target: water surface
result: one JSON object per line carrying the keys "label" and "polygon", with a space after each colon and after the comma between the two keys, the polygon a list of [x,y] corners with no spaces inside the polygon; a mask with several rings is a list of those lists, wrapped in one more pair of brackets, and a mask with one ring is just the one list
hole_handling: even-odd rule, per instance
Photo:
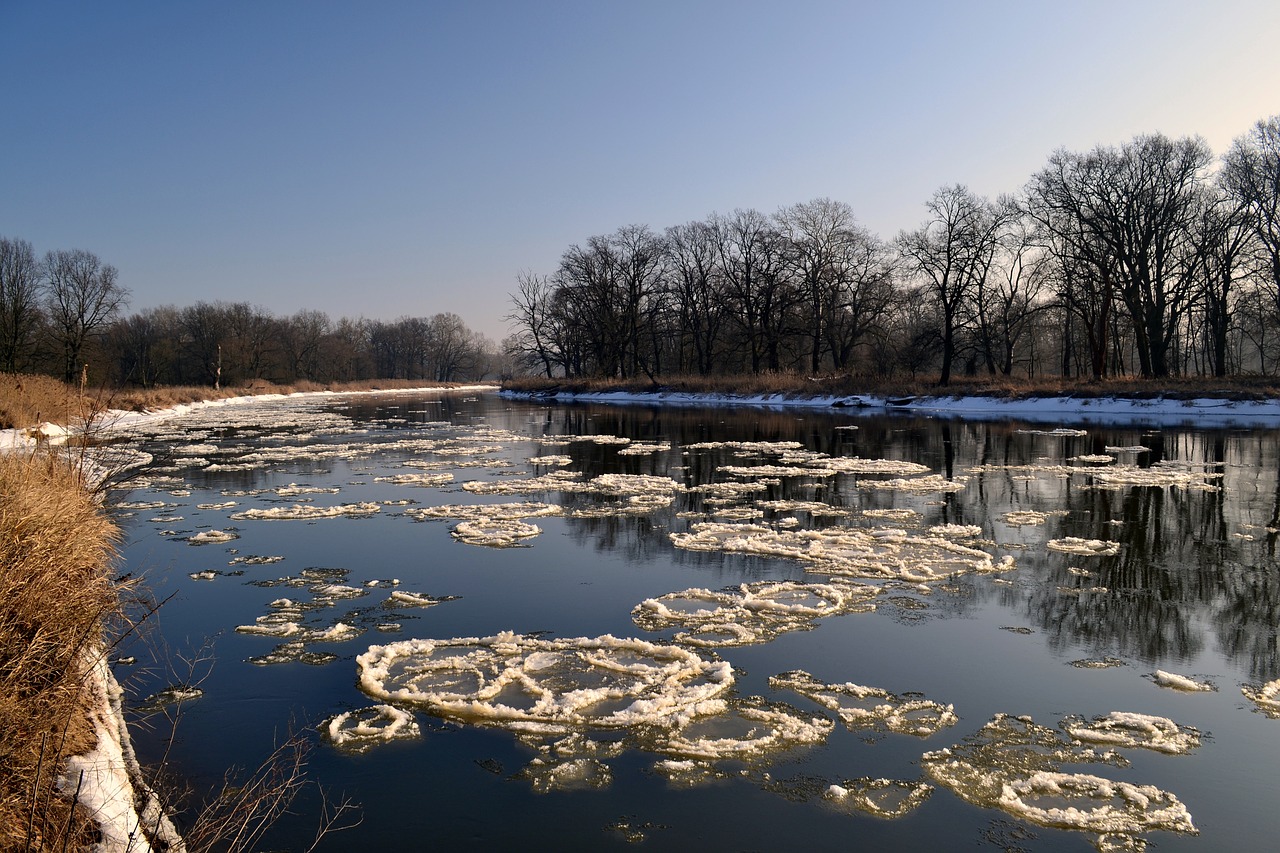
{"label": "water surface", "polygon": [[[144,575],[163,606],[118,672],[135,706],[165,687],[194,683],[204,694],[149,718],[138,739],[144,761],[165,757],[171,716],[179,720],[167,763],[198,786],[218,783],[229,766],[256,767],[291,728],[314,733],[308,773],[327,793],[361,803],[361,825],[323,840],[321,848],[620,850],[639,842],[666,850],[1029,849],[1271,850],[1280,827],[1271,786],[1280,753],[1280,721],[1244,694],[1278,678],[1276,529],[1280,524],[1278,433],[975,423],[865,413],[530,404],[498,398],[430,395],[299,400],[216,409],[136,430],[131,439],[157,459],[132,490],[112,494],[127,537],[125,569]],[[392,701],[421,732],[358,751],[319,734],[329,719],[386,701],[358,683],[358,657],[374,644],[504,636],[522,648],[507,655],[531,680],[464,713],[431,697]],[[532,692],[547,686],[559,696],[636,677],[582,663],[582,642],[606,636],[677,648],[733,681],[703,706],[679,706],[706,673],[679,687],[635,687],[678,707],[627,727],[611,715],[632,699],[549,716],[533,708]],[[467,543],[462,517],[432,519],[430,506],[546,503],[541,514],[472,529],[511,536],[512,548]],[[306,849],[318,804],[310,790],[268,839],[274,849]],[[740,632],[731,642],[696,611],[716,608]],[[1072,830],[1053,808],[1083,810],[1094,822]],[[858,788],[867,787],[881,812],[859,805]]]}

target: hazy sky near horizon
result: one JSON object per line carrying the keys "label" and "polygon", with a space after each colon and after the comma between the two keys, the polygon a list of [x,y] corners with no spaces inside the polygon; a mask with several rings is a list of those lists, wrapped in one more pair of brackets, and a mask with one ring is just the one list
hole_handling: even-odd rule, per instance
{"label": "hazy sky near horizon", "polygon": [[911,2],[709,0],[376,2],[128,2],[0,0],[0,75],[6,98],[0,125],[0,236],[30,240],[36,250],[86,248],[117,267],[134,309],[207,300],[247,301],[283,316],[305,308],[378,320],[455,311],[473,328],[499,340],[519,271],[552,272],[565,248],[628,223],[658,229],[738,208],[776,209],[822,196],[849,203],[865,226],[887,238],[922,222],[925,202],[938,187],[960,182],[987,196],[1018,190],[1055,150],[1121,144],[1144,132],[1203,136],[1217,154],[1260,119],[1280,112],[1280,4],[1272,0],[986,0]]}

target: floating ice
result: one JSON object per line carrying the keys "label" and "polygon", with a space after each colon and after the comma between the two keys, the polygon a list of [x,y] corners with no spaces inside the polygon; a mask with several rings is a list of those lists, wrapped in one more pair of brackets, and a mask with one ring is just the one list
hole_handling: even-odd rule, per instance
{"label": "floating ice", "polygon": [[1087,431],[1082,429],[1060,427],[1050,430],[1026,429],[1021,429],[1015,430],[1015,433],[1059,437],[1083,437],[1088,435]]}
{"label": "floating ice", "polygon": [[715,700],[734,684],[730,664],[705,660],[687,649],[607,636],[556,640],[520,636],[507,632],[492,637],[443,640],[409,640],[372,648],[357,657],[360,686],[379,700],[418,704],[437,714],[473,723],[503,726],[526,731],[561,732],[584,727],[623,728],[648,723],[667,727],[722,706]]}
{"label": "floating ice", "polygon": [[834,506],[830,504],[818,501],[784,500],[774,500],[770,501],[755,501],[755,507],[777,513],[787,513],[804,512],[815,517],[833,517],[848,516],[854,511],[849,508]]}
{"label": "floating ice", "polygon": [[794,559],[806,563],[811,571],[847,577],[892,578],[921,583],[961,573],[1006,571],[1014,567],[1013,557],[1005,556],[998,564],[987,552],[937,536],[913,536],[900,529],[871,530],[846,528],[780,530],[761,525],[712,522],[691,524],[689,532],[669,534],[674,545],[690,550],[715,551]]}
{"label": "floating ice", "polygon": [[138,705],[138,711],[149,712],[158,711],[169,705],[178,704],[198,699],[204,695],[203,689],[197,686],[185,684],[179,684],[171,686],[149,696]]}
{"label": "floating ice", "polygon": [[881,459],[864,459],[856,457],[831,457],[813,461],[810,465],[848,474],[878,474],[906,476],[925,473],[930,470],[928,466],[901,460]]}
{"label": "floating ice", "polygon": [[997,807],[1033,823],[1099,834],[1099,847],[1117,845],[1130,849],[1143,847],[1139,834],[1154,830],[1197,833],[1188,812],[1174,795],[1157,788],[1117,782],[1093,775],[1061,773],[1060,766],[1067,763],[1106,763],[1124,766],[1124,758],[1067,739],[1060,733],[1034,723],[1030,718],[998,715],[963,744],[925,754],[920,761],[929,775],[967,801],[980,807]]}
{"label": "floating ice", "polygon": [[239,538],[239,534],[231,531],[227,531],[211,529],[204,531],[192,536],[187,540],[189,545],[198,545],[222,543],[235,540]]}
{"label": "floating ice", "polygon": [[1114,457],[1103,454],[1085,454],[1072,457],[1068,461],[1087,464],[1108,464],[1114,462]]}
{"label": "floating ice", "polygon": [[908,523],[916,523],[922,518],[921,514],[916,510],[905,508],[864,509],[861,514],[866,517],[883,519]]}
{"label": "floating ice", "polygon": [[455,476],[451,473],[446,472],[432,474],[428,473],[414,474],[405,474],[374,477],[375,482],[397,485],[406,485],[426,487],[436,487],[446,485],[453,482]]}
{"label": "floating ice", "polygon": [[1280,718],[1280,678],[1257,687],[1242,686],[1242,692],[1244,696],[1254,703],[1261,712],[1272,718]]}
{"label": "floating ice", "polygon": [[829,786],[823,799],[842,808],[851,808],[880,818],[893,819],[903,817],[921,805],[932,793],[935,788],[927,783],[900,781],[881,778],[877,779],[865,777]]}
{"label": "floating ice", "polygon": [[659,735],[656,746],[657,751],[687,759],[708,760],[749,760],[765,753],[825,742],[834,725],[825,717],[806,714],[784,703],[770,702],[758,697],[728,700],[720,713],[687,718]]}
{"label": "floating ice", "polygon": [[517,503],[448,505],[423,507],[407,510],[406,515],[417,520],[424,520],[433,518],[467,520],[517,520],[526,518],[555,516],[562,514],[562,509],[554,505],[538,502],[521,502]]}
{"label": "floating ice", "polygon": [[290,484],[272,490],[281,497],[292,497],[304,495],[325,494],[335,494],[340,491],[340,487],[319,487],[294,484]]}
{"label": "floating ice", "polygon": [[1067,734],[1078,740],[1099,745],[1148,749],[1168,754],[1183,754],[1200,745],[1200,733],[1193,728],[1181,726],[1168,718],[1135,713],[1113,712],[1087,722],[1083,717],[1073,716],[1065,718],[1059,725]]}
{"label": "floating ice", "polygon": [[927,534],[957,539],[964,538],[975,538],[981,535],[982,531],[981,527],[976,525],[948,524],[942,524],[929,527]]}
{"label": "floating ice", "polygon": [[454,597],[438,597],[402,590],[394,590],[388,597],[387,602],[388,606],[397,607],[418,607],[423,608],[432,606],[445,601],[454,600]]}
{"label": "floating ice", "polygon": [[1049,550],[1085,556],[1113,556],[1119,553],[1120,546],[1118,542],[1095,540],[1072,537],[1051,540],[1045,544]]}
{"label": "floating ice", "polygon": [[244,556],[238,556],[229,561],[228,565],[260,565],[271,564],[283,561],[284,557],[281,555],[246,555]]}
{"label": "floating ice", "polygon": [[1043,524],[1048,517],[1047,513],[1029,510],[1021,510],[1019,511],[1011,511],[1005,514],[1003,518],[1004,522],[1012,526],[1031,526]]}
{"label": "floating ice", "polygon": [[1010,813],[1036,824],[1108,835],[1131,835],[1157,830],[1198,834],[1187,809],[1173,794],[1150,785],[1136,785],[1087,774],[1040,771],[1027,778],[1013,780],[1005,785],[996,804]]}
{"label": "floating ice", "polygon": [[834,469],[826,468],[814,468],[777,465],[735,466],[727,465],[716,468],[718,472],[733,476],[746,477],[800,477],[804,476],[822,478],[835,476],[838,472]]}
{"label": "floating ice", "polygon": [[840,684],[828,684],[821,682],[805,671],[797,670],[770,677],[769,684],[775,689],[789,689],[836,713],[849,729],[878,728],[919,737],[927,737],[958,722],[953,707],[913,696],[899,696],[882,689],[858,685],[851,682]]}
{"label": "floating ice", "polygon": [[522,544],[523,540],[540,535],[542,529],[534,524],[514,520],[492,519],[463,520],[451,531],[451,535],[459,541],[467,544],[494,547],[511,547]]}
{"label": "floating ice", "polygon": [[1094,489],[1121,489],[1128,486],[1147,487],[1172,487],[1200,491],[1218,491],[1221,487],[1206,480],[1223,478],[1223,473],[1195,472],[1173,468],[1167,465],[1161,465],[1148,468],[1140,468],[1133,466],[1123,466],[1088,472]]}
{"label": "floating ice", "polygon": [[537,465],[566,466],[570,465],[573,461],[571,457],[566,455],[544,455],[540,456],[529,457],[527,460],[530,464]]}
{"label": "floating ice", "polygon": [[786,632],[811,629],[815,620],[833,615],[874,610],[873,598],[881,592],[878,587],[859,584],[825,584],[788,581],[758,581],[718,591],[696,588],[647,599],[632,610],[633,621],[644,630],[655,631],[676,627],[685,629],[674,635],[675,642],[702,647],[728,647],[766,642]]}
{"label": "floating ice", "polygon": [[476,494],[503,494],[507,495],[559,491],[572,492],[582,487],[581,474],[565,471],[552,471],[541,476],[532,478],[482,481],[468,481],[461,484],[463,490]]}
{"label": "floating ice", "polygon": [[1157,670],[1152,675],[1153,680],[1158,686],[1185,692],[1215,692],[1216,688],[1210,683],[1199,681],[1190,677],[1161,670]]}
{"label": "floating ice", "polygon": [[666,442],[647,443],[639,442],[634,442],[618,451],[619,455],[646,455],[669,451],[672,449],[670,443]]}
{"label": "floating ice", "polygon": [[775,442],[761,441],[708,441],[688,444],[684,446],[688,450],[731,449],[739,452],[754,453],[780,454],[784,452],[804,449],[804,445],[797,441],[779,441]]}
{"label": "floating ice", "polygon": [[906,479],[901,478],[883,481],[868,480],[861,484],[872,489],[901,491],[920,494],[935,492],[957,492],[964,489],[967,478],[963,477],[952,480],[947,479],[938,473],[925,476]]}
{"label": "floating ice", "polygon": [[421,731],[412,714],[390,705],[380,704],[356,711],[343,712],[327,720],[320,729],[332,745],[349,751],[362,753],[376,746],[398,740],[415,739],[421,736]]}
{"label": "floating ice", "polygon": [[237,506],[237,502],[233,501],[226,501],[228,502],[212,503],[207,503],[197,504],[197,509],[206,510],[219,510],[228,509]]}
{"label": "floating ice", "polygon": [[237,520],[309,520],[344,516],[351,517],[366,517],[380,512],[381,507],[375,502],[357,503],[324,507],[307,504],[295,504],[287,506],[261,509],[255,508],[232,514],[230,519]]}

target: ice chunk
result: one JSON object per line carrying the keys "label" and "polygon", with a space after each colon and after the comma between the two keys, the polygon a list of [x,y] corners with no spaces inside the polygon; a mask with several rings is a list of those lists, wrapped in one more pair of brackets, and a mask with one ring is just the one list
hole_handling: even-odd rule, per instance
{"label": "ice chunk", "polygon": [[932,794],[934,787],[924,782],[912,782],[864,777],[829,786],[823,798],[837,807],[857,810],[880,818],[893,819],[903,817],[921,805]]}
{"label": "ice chunk", "polygon": [[1046,547],[1050,550],[1084,556],[1113,556],[1119,553],[1119,542],[1105,541],[1075,537],[1067,537],[1046,542]]}
{"label": "ice chunk", "polygon": [[377,503],[369,502],[324,507],[307,504],[295,504],[287,506],[259,509],[250,509],[231,515],[232,520],[308,520],[346,516],[351,517],[360,517],[369,516],[380,512],[381,508]]}
{"label": "ice chunk", "polygon": [[526,731],[562,732],[584,727],[623,728],[644,724],[670,725],[705,712],[734,682],[728,663],[708,661],[685,649],[608,636],[555,640],[519,636],[509,632],[490,637],[443,640],[410,640],[371,648],[356,658],[361,688],[380,700],[417,704],[437,714],[469,722],[510,727]]}
{"label": "ice chunk", "polygon": [[1254,703],[1260,711],[1272,718],[1280,718],[1280,678],[1256,687],[1246,685],[1241,688],[1244,696]]}
{"label": "ice chunk", "polygon": [[1213,692],[1217,689],[1211,683],[1199,681],[1188,676],[1173,673],[1162,670],[1157,670],[1151,675],[1154,682],[1160,686],[1185,692]]}
{"label": "ice chunk", "polygon": [[1136,785],[1087,774],[1040,771],[1025,779],[1015,779],[1004,786],[996,805],[1012,814],[1039,825],[1092,832],[1102,835],[1126,835],[1142,833],[1155,829],[1193,834],[1198,832],[1186,807],[1171,793],[1149,785]]}
{"label": "ice chunk", "polygon": [[1183,754],[1200,745],[1200,733],[1192,727],[1180,726],[1168,718],[1136,713],[1113,712],[1088,722],[1078,715],[1066,718],[1059,724],[1067,734],[1076,739],[1090,743],[1109,746],[1143,748],[1169,754]]}
{"label": "ice chunk", "polygon": [[398,740],[415,739],[421,736],[420,727],[411,713],[390,705],[381,704],[355,711],[343,712],[329,719],[321,726],[321,730],[330,743],[345,750],[360,753],[367,751],[375,746]]}
{"label": "ice chunk", "polygon": [[189,545],[198,545],[222,543],[232,541],[239,538],[239,534],[231,531],[215,530],[211,530],[204,531],[192,536],[187,540]]}
{"label": "ice chunk", "polygon": [[536,525],[514,520],[490,519],[479,519],[461,522],[450,532],[453,537],[466,544],[494,547],[512,547],[523,544],[524,540],[540,535],[542,529]]}
{"label": "ice chunk", "polygon": [[769,683],[775,689],[789,689],[836,713],[848,729],[878,728],[919,737],[927,737],[958,722],[953,707],[914,696],[899,696],[882,689],[852,683],[828,684],[821,682],[805,671],[797,670],[771,677]]}

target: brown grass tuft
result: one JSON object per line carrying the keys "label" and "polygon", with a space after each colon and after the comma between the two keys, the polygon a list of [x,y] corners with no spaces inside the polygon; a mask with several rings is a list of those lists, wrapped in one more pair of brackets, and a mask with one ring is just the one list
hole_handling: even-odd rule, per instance
{"label": "brown grass tuft", "polygon": [[0,373],[0,429],[23,428],[46,422],[67,424],[91,415],[99,408],[93,397],[82,395],[78,389],[59,380],[47,376],[23,374]]}
{"label": "brown grass tuft", "polygon": [[64,758],[92,749],[95,742],[85,717],[84,653],[100,643],[107,619],[118,611],[118,597],[109,574],[118,532],[100,511],[77,470],[47,453],[32,455],[0,455],[0,849],[59,849],[70,826],[73,850],[89,830],[83,820],[72,821],[70,802],[55,794],[55,780]]}

